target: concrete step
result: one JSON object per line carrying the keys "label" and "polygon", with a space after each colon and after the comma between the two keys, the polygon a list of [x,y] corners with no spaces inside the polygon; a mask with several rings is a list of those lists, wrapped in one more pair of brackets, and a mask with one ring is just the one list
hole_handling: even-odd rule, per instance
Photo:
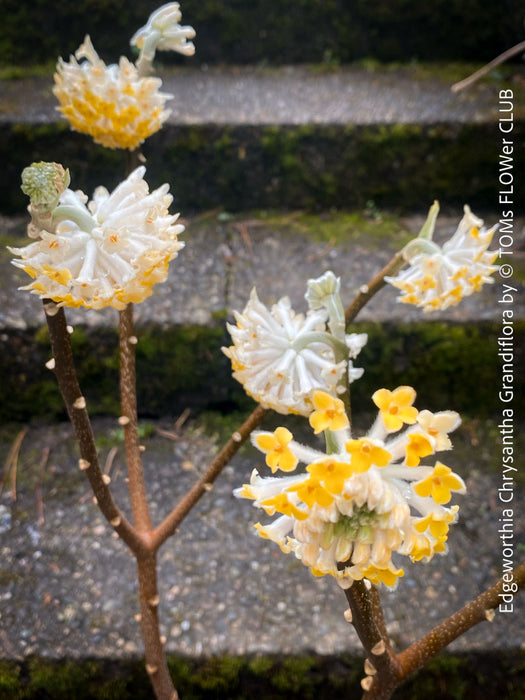
{"label": "concrete step", "polygon": [[[262,302],[270,305],[283,296],[289,296],[294,310],[304,312],[306,280],[331,268],[342,280],[342,296],[345,306],[405,242],[418,232],[425,218],[420,215],[401,217],[375,210],[362,212],[329,212],[325,214],[262,212],[228,216],[216,212],[186,220],[185,247],[171,264],[167,282],[157,285],[152,296],[136,307],[139,401],[142,413],[151,416],[176,415],[185,409],[220,408],[224,410],[246,405],[245,393],[231,377],[231,365],[219,349],[232,343],[224,327],[233,310],[242,311],[254,285]],[[356,329],[369,333],[369,340],[356,365],[366,367],[364,377],[354,384],[357,399],[365,401],[381,385],[412,383],[424,398],[434,401],[434,409],[453,407],[457,410],[490,415],[500,410],[497,390],[501,368],[496,342],[502,326],[501,280],[455,306],[431,316],[396,301],[397,291],[387,286],[358,315]],[[0,360],[3,379],[0,389],[0,414],[3,420],[26,420],[35,416],[63,415],[63,406],[52,375],[44,366],[50,351],[40,299],[16,288],[28,282],[27,275],[10,264],[11,255],[4,247],[0,255]],[[67,319],[75,328],[72,339],[81,381],[92,412],[118,415],[116,311],[67,310]],[[523,287],[523,218],[515,220],[515,294],[513,299],[516,363],[520,364],[525,313]],[[20,246],[27,217],[3,218],[4,243]],[[440,215],[436,235],[438,243],[451,235],[457,224],[458,216]],[[523,376],[516,375],[516,402],[523,400]],[[486,216],[487,226],[496,222],[496,215]]]}
{"label": "concrete step", "polygon": [[[466,66],[454,73],[434,67],[342,67],[328,71],[313,67],[287,67],[276,69],[235,68],[207,69],[171,69],[162,73],[165,89],[175,95],[169,122],[143,146],[151,183],[170,182],[178,207],[187,214],[219,206],[231,211],[269,208],[326,210],[332,208],[364,208],[367,202],[404,211],[422,211],[433,198],[458,207],[468,200],[473,207],[497,211],[497,178],[501,138],[498,128],[499,89],[513,90],[514,142],[523,141],[525,110],[525,93],[519,70],[510,82],[491,78],[458,95],[450,92],[450,83],[469,72]],[[35,160],[55,160],[70,168],[75,186],[89,193],[100,183],[113,188],[123,168],[121,154],[92,144],[88,136],[72,133],[56,112],[51,77],[1,81],[0,152],[4,166],[0,174],[0,211],[13,214],[24,210],[25,202],[19,188],[21,170]],[[515,182],[523,181],[525,164],[518,158],[514,164]]]}
{"label": "concrete step", "polygon": [[[16,502],[7,483],[0,497],[0,587],[1,611],[0,658],[15,665],[2,664],[2,680],[16,678],[20,664],[24,670],[12,686],[0,684],[0,698],[5,687],[12,689],[29,681],[58,700],[74,697],[72,690],[79,672],[78,662],[89,659],[93,664],[80,672],[87,685],[99,673],[96,661],[128,663],[143,653],[135,615],[137,611],[134,563],[93,504],[87,482],[77,468],[77,455],[69,424],[30,427],[21,444],[16,481]],[[184,660],[174,666],[178,673],[187,664],[218,655],[230,655],[234,667],[265,662],[285,662],[290,675],[296,663],[308,675],[307,669],[287,657],[309,655],[314,666],[334,657],[337,670],[317,670],[318,677],[336,674],[343,686],[357,693],[362,671],[360,646],[352,627],[342,618],[346,605],[343,593],[329,577],[315,578],[293,556],[281,553],[276,545],[256,536],[251,526],[260,516],[247,501],[235,500],[231,491],[247,480],[254,465],[261,466],[260,454],[245,446],[161,551],[159,571],[161,625],[169,653]],[[406,646],[495,581],[501,575],[500,504],[497,496],[502,476],[491,465],[498,462],[495,421],[469,422],[454,434],[454,450],[447,460],[467,483],[468,494],[460,499],[460,520],[450,531],[448,556],[435,558],[428,564],[408,565],[396,591],[382,593],[388,630],[397,648]],[[206,467],[217,448],[207,428],[194,420],[177,429],[171,420],[143,423],[144,459],[153,520],[158,523]],[[515,596],[513,613],[497,615],[492,623],[483,622],[451,645],[450,652],[469,656],[449,663],[461,668],[462,687],[478,687],[468,669],[477,668],[483,678],[483,659],[490,652],[490,684],[496,684],[495,697],[511,698],[519,683],[514,660],[523,658],[524,595]],[[119,505],[128,513],[123,449],[116,420],[95,420],[102,463],[111,459],[112,490]],[[232,697],[238,674],[231,678],[218,660],[218,669],[208,671],[208,680],[218,674],[225,687],[219,697]],[[525,514],[518,508],[514,522],[514,542],[521,542],[525,534]],[[275,688],[262,697],[325,697],[299,694],[307,679],[303,675],[291,695],[280,695]],[[1,431],[0,454],[3,460],[17,431]],[[129,667],[112,666],[111,678],[132,673]],[[445,660],[438,674],[451,687]],[[58,670],[45,665],[53,660],[61,660]],[[271,426],[279,425],[279,417],[272,417]],[[127,698],[123,691],[110,697]],[[262,678],[257,687],[267,688]]]}

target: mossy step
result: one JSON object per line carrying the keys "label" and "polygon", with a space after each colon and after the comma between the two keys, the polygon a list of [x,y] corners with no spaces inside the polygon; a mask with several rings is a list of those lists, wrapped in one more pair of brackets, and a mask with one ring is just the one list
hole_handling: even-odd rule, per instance
{"label": "mossy step", "polygon": [[[254,286],[263,302],[270,305],[283,296],[289,296],[294,309],[304,313],[306,281],[330,269],[341,278],[343,302],[348,305],[358,292],[421,227],[425,216],[400,217],[375,209],[350,212],[331,212],[319,215],[262,211],[232,215],[214,212],[186,221],[185,247],[171,264],[167,282],[156,286],[153,295],[135,308],[138,342],[139,404],[143,415],[176,414],[188,407],[198,410],[216,407],[228,410],[247,404],[242,389],[231,377],[230,364],[219,348],[232,343],[225,327],[233,309],[242,311]],[[435,408],[454,405],[457,410],[481,410],[486,416],[498,410],[497,379],[502,370],[496,347],[502,324],[501,282],[496,282],[452,308],[429,316],[396,300],[397,291],[390,287],[383,289],[358,316],[356,328],[369,333],[369,340],[356,365],[366,367],[364,378],[355,384],[355,394],[366,401],[378,386],[412,382],[424,398],[434,394]],[[50,351],[40,299],[16,288],[29,281],[26,274],[10,264],[11,255],[4,247],[0,255],[0,374],[4,377],[0,390],[0,419],[25,420],[35,416],[64,414],[53,376],[44,366]],[[72,339],[82,385],[94,414],[117,414],[117,311],[67,310],[67,319],[75,328]],[[512,298],[515,362],[518,367],[524,347],[525,296],[523,292],[523,261],[517,249],[514,258],[516,292]],[[20,245],[27,217],[3,220],[5,244]],[[450,235],[457,225],[458,216],[440,215],[436,233],[438,243]],[[525,395],[517,376],[516,399]],[[522,220],[515,221],[516,235],[521,230]],[[487,225],[495,223],[495,216],[488,214]]]}
{"label": "mossy step", "polygon": [[[224,696],[231,700],[242,700],[255,695],[262,700],[330,700],[334,697],[358,697],[361,692],[362,659],[348,655],[330,656],[301,655],[297,656],[258,655],[250,657],[219,656],[198,660],[170,656],[169,664],[180,694],[186,700],[210,700]],[[151,700],[151,687],[142,660],[112,661],[94,659],[78,661],[54,661],[33,657],[23,662],[0,662],[0,700],[39,700],[43,695],[54,700],[106,700],[110,698],[121,700]],[[501,700],[523,700],[525,676],[523,669],[524,653],[517,651],[510,654],[448,654],[432,660],[393,696],[399,700],[418,700],[424,695],[435,700],[461,700],[467,696],[471,700],[484,700],[488,697],[497,697]]]}
{"label": "mossy step", "polygon": [[[13,479],[1,495],[0,511],[3,659],[18,662],[21,671],[0,664],[0,676],[13,682],[6,690],[15,690],[17,674],[23,688],[37,688],[57,680],[54,691],[71,689],[72,672],[78,662],[79,679],[99,675],[92,659],[121,662],[142,656],[140,632],[135,616],[138,607],[134,562],[94,504],[86,478],[78,468],[78,453],[70,423],[1,426],[0,457],[3,461],[17,438],[16,501],[12,497]],[[247,482],[254,466],[268,474],[259,452],[246,443],[184,521],[175,537],[166,544],[159,557],[160,620],[168,654],[188,659],[188,666],[176,661],[172,669],[190,697],[191,683],[201,684],[207,674],[212,688],[234,677],[260,673],[264,667],[282,684],[287,680],[264,658],[272,655],[289,670],[289,681],[304,691],[305,687],[295,673],[309,674],[326,657],[362,657],[362,649],[356,634],[344,619],[345,597],[331,577],[316,577],[291,554],[282,554],[276,545],[256,536],[252,524],[260,518],[249,501],[234,498],[232,491]],[[448,535],[449,554],[423,562],[400,561],[405,573],[395,591],[381,591],[387,629],[396,648],[403,649],[501,577],[501,550],[498,491],[502,484],[498,420],[480,420],[463,416],[463,423],[452,436],[454,449],[442,457],[466,482],[467,494],[454,499],[460,506],[459,519]],[[192,416],[185,421],[169,419],[141,421],[140,432],[147,489],[154,524],[169,512],[213,459],[224,440],[212,436],[209,424]],[[451,644],[450,654],[492,654],[495,660],[488,668],[500,686],[499,664],[509,672],[502,687],[513,679],[517,651],[523,639],[522,621],[525,598],[516,594],[513,613],[497,614],[492,622],[485,621]],[[101,462],[110,472],[113,497],[127,515],[129,502],[122,429],[115,418],[92,421]],[[299,441],[316,444],[306,420],[295,417],[295,425],[276,414],[267,416],[264,427],[271,430],[285,421]],[[514,520],[515,558],[518,565],[525,528],[525,513],[516,508]],[[354,403],[355,431],[367,430],[374,417],[362,414],[356,399]],[[221,417],[226,436],[241,424],[241,417]],[[113,680],[126,675],[126,666],[114,666]],[[515,484],[515,502],[520,501],[523,476]],[[204,656],[212,658],[201,675],[198,670]],[[449,671],[457,664],[458,676],[463,676],[464,663],[452,662]],[[303,663],[285,660],[290,656],[307,655]],[[53,675],[53,659],[62,667]],[[342,678],[348,678],[348,668],[343,664]],[[517,454],[521,447],[517,430]]]}
{"label": "mossy step", "polygon": [[[184,0],[182,4],[183,23],[192,25],[197,31],[195,63],[252,63],[345,62],[363,58],[374,58],[385,61],[430,60],[459,60],[486,61],[522,40],[522,8],[518,0],[505,0],[503,5],[476,0],[466,3],[461,0],[441,0],[432,4],[409,0],[394,5],[388,0],[371,0],[345,3],[337,0],[302,0],[291,3],[286,0],[273,0],[270,7],[267,2],[240,2],[236,0]],[[85,0],[71,6],[47,2],[8,4],[4,13],[0,55],[4,64],[45,63],[73,53],[87,33],[91,34],[97,48],[107,60],[116,61],[119,55],[129,53],[129,40],[158,4],[143,0],[127,3],[122,0],[102,4],[96,0]]]}
{"label": "mossy step", "polygon": [[[438,322],[426,322],[415,324],[394,324],[363,322],[354,325],[353,330],[368,333],[369,341],[354,364],[365,369],[363,377],[352,386],[352,395],[360,405],[369,405],[372,393],[380,386],[393,387],[403,383],[416,387],[422,403],[431,401],[435,409],[444,410],[451,406],[461,412],[486,416],[495,415],[500,409],[501,359],[497,355],[497,340],[502,330],[496,323],[461,324]],[[253,407],[240,385],[232,379],[230,363],[221,352],[221,346],[232,344],[223,322],[209,326],[177,326],[169,329],[152,326],[138,328],[137,362],[139,411],[142,416],[178,415],[188,407],[193,411],[214,410],[225,412]],[[53,374],[43,367],[50,355],[46,328],[35,331],[3,331],[0,340],[0,421],[25,421],[37,417],[50,419],[64,417],[64,408]],[[72,340],[81,386],[92,415],[119,415],[117,334],[113,329],[76,326]],[[515,355],[514,408],[524,410],[525,378],[517,374],[517,368],[523,366],[525,342],[525,323],[519,322],[514,325]]]}
{"label": "mossy step", "polygon": [[[275,207],[320,209],[363,207],[369,202],[406,211],[418,211],[434,198],[451,205],[460,205],[467,200],[474,206],[497,210],[497,172],[502,139],[498,127],[498,91],[503,87],[513,90],[514,143],[525,139],[525,93],[520,82],[489,81],[455,97],[450,90],[451,72],[414,67],[346,68],[325,73],[303,67],[274,70],[228,69],[207,71],[181,70],[164,72],[164,87],[175,95],[172,115],[166,126],[143,145],[151,184],[170,183],[178,207],[187,213],[221,206],[232,211]],[[50,78],[5,81],[0,118],[0,155],[4,164],[0,176],[0,212],[11,213],[24,210],[25,201],[19,187],[21,170],[35,160],[55,160],[70,168],[75,186],[89,193],[96,185],[115,186],[124,167],[122,154],[94,145],[88,136],[72,133],[56,113]],[[525,180],[525,163],[515,158],[513,175],[516,182]],[[456,67],[455,78],[469,73]]]}

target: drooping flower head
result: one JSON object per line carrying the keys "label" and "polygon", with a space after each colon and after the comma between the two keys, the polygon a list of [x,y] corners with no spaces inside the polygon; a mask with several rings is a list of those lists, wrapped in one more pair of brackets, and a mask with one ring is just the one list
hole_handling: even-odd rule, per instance
{"label": "drooping flower head", "polygon": [[281,413],[297,413],[307,416],[314,410],[312,395],[315,390],[321,389],[335,396],[346,391],[347,374],[349,381],[359,378],[364,370],[353,367],[350,357],[355,357],[366,342],[366,334],[351,334],[327,332],[327,326],[334,328],[334,320],[328,308],[319,303],[305,315],[295,313],[288,298],[282,298],[269,310],[259,299],[254,288],[242,314],[235,312],[236,325],[226,325],[234,344],[222,350],[232,362],[233,375],[244,387],[247,393],[264,406]]}
{"label": "drooping flower head", "polygon": [[188,39],[193,39],[196,31],[190,26],[179,26],[182,16],[179,3],[173,2],[164,5],[156,10],[149,18],[147,24],[138,30],[131,39],[130,44],[140,49],[141,55],[137,63],[138,67],[143,61],[151,66],[156,50],[173,51],[189,56],[195,54],[195,45]]}
{"label": "drooping flower head", "polygon": [[[270,516],[278,515],[269,525],[255,524],[258,534],[277,543],[285,553],[293,552],[315,575],[333,575],[344,588],[363,578],[392,587],[404,573],[394,560],[398,555],[407,556],[413,561],[429,560],[437,553],[445,554],[449,526],[456,520],[458,506],[447,506],[453,492],[465,493],[464,480],[438,460],[434,466],[423,466],[421,460],[451,446],[448,434],[459,425],[459,415],[449,411],[440,413],[400,411],[400,424],[387,425],[384,419],[386,401],[367,437],[352,439],[347,420],[343,425],[332,396],[317,396],[317,404],[327,430],[331,432],[334,451],[324,453],[296,442],[289,431],[279,427],[274,433],[258,431],[252,435],[252,443],[266,455],[266,461],[274,473],[280,468],[290,473],[299,462],[306,465],[305,472],[281,477],[261,477],[255,469],[249,483],[234,492],[236,496],[250,499]],[[412,387],[401,387],[389,393],[398,398]],[[386,388],[375,393],[384,400]]]}
{"label": "drooping flower head", "polygon": [[98,143],[106,147],[134,150],[147,138],[159,130],[170,114],[164,104],[173,96],[160,91],[162,83],[160,78],[147,76],[157,48],[176,51],[190,55],[194,52],[194,45],[185,40],[196,35],[192,27],[179,27],[177,23],[180,18],[178,3],[172,3],[157,10],[150,18],[147,25],[137,32],[131,41],[142,50],[135,65],[122,55],[118,64],[106,65],[96,52],[89,36],[85,37],[84,42],[68,62],[59,59],[54,79],[55,83],[53,91],[60,104],[59,110],[74,130],[90,135]]}
{"label": "drooping flower head", "polygon": [[385,277],[386,281],[401,290],[400,302],[414,304],[423,308],[425,312],[447,308],[458,303],[465,297],[479,290],[483,284],[493,282],[492,273],[498,268],[493,264],[498,255],[498,251],[487,251],[497,226],[487,230],[483,226],[483,221],[474,215],[468,206],[464,206],[464,214],[454,234],[441,248],[431,240],[433,233],[439,205],[435,204],[431,209],[426,226],[420,236],[409,243],[405,248],[405,255],[411,266],[394,277]]}
{"label": "drooping flower head", "polygon": [[56,225],[53,232],[42,230],[40,239],[23,248],[9,248],[19,258],[13,261],[14,265],[24,270],[33,278],[33,282],[21,288],[65,306],[99,309],[108,306],[121,310],[130,302],[139,303],[152,293],[151,286],[166,279],[169,263],[184,245],[177,237],[185,228],[176,222],[178,215],[170,215],[168,209],[172,199],[166,184],[151,193],[144,178],[145,168],[140,166],[110,194],[104,187],[97,188],[92,201],[86,206],[87,198],[81,191],[64,190],[53,216]]}

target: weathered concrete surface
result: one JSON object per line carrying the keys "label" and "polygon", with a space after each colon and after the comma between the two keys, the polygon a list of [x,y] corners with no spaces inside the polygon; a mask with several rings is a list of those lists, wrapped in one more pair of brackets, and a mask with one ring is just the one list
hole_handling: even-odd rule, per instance
{"label": "weathered concrete surface", "polygon": [[[219,206],[238,211],[264,207],[321,209],[363,207],[371,199],[377,204],[412,211],[425,207],[427,199],[437,198],[455,205],[467,197],[472,205],[496,208],[497,167],[501,136],[498,130],[499,90],[503,87],[513,90],[514,139],[523,139],[525,98],[520,70],[511,83],[492,79],[456,95],[449,90],[453,78],[436,70],[414,67],[369,70],[349,67],[320,72],[312,67],[286,67],[272,70],[248,68],[181,69],[162,72],[164,87],[174,95],[169,122],[143,146],[151,183],[170,182],[180,205],[188,213]],[[122,169],[120,154],[94,145],[89,137],[72,132],[58,114],[50,77],[0,82],[0,155],[5,165],[0,174],[0,211],[17,214],[26,205],[18,187],[21,170],[34,160],[58,160],[71,169],[76,187],[89,191],[101,183],[113,188]],[[524,177],[524,165],[517,158],[514,164],[515,178]]]}
{"label": "weathered concrete surface", "polygon": [[[278,68],[230,67],[192,69],[188,68],[164,69],[158,73],[163,80],[163,90],[175,96],[168,106],[172,112],[168,124],[258,125],[291,124],[422,124],[446,122],[468,123],[493,122],[498,120],[497,84],[483,82],[459,93],[451,93],[450,85],[439,68],[418,69],[413,67],[367,70],[362,68],[342,67],[335,69],[295,66]],[[52,93],[52,77],[0,81],[0,123],[10,122],[39,125],[57,121],[59,114],[56,110],[57,102]]]}
{"label": "weathered concrete surface", "polygon": [[[32,653],[50,657],[104,656],[118,658],[140,653],[134,563],[93,504],[88,484],[79,470],[68,424],[45,428],[31,428],[22,442],[17,477],[17,500],[13,503],[7,484],[0,498],[0,658],[20,659]],[[248,502],[234,499],[231,490],[247,480],[254,465],[265,471],[260,455],[252,447],[243,449],[183,523],[175,537],[164,546],[160,560],[161,620],[169,651],[196,656],[227,652],[235,655],[256,652],[298,653],[305,650],[325,654],[347,651],[359,653],[359,643],[351,626],[344,621],[345,600],[342,592],[330,577],[316,579],[291,555],[283,555],[275,544],[257,537],[251,526],[258,520],[269,520]],[[396,645],[403,647],[493,583],[501,575],[502,547],[498,532],[503,509],[496,490],[501,484],[501,471],[486,471],[495,456],[495,445],[488,436],[495,426],[472,423],[454,436],[454,450],[446,460],[466,479],[468,494],[453,500],[460,504],[460,520],[450,531],[448,556],[435,558],[430,564],[407,565],[396,592],[383,592],[388,628]],[[145,440],[144,461],[153,518],[158,523],[206,466],[217,448],[196,424],[176,431],[170,422],[151,425],[177,434],[173,440],[157,433]],[[451,646],[454,651],[502,651],[519,648],[523,643],[524,595],[515,596],[513,613],[498,614],[493,622],[480,624]],[[128,513],[123,447],[115,436],[116,422],[95,421],[95,432],[107,440],[101,451],[102,464],[115,446],[110,472],[116,501]],[[525,535],[525,514],[516,507],[513,522],[515,564],[519,563],[519,546]],[[45,471],[41,467],[45,449],[50,449]],[[4,437],[0,447],[4,454],[8,447]],[[519,502],[520,492],[517,488],[514,501]],[[312,440],[306,431],[301,439]]]}
{"label": "weathered concrete surface", "polygon": [[[381,220],[366,222],[366,232],[355,230],[355,225],[338,224],[338,239],[318,240],[315,219],[309,219],[307,227],[301,220],[301,213],[272,216],[263,212],[258,215],[239,215],[223,223],[215,214],[201,218],[182,220],[187,227],[181,238],[186,244],[171,264],[167,282],[155,286],[153,295],[135,308],[137,325],[151,323],[169,326],[176,324],[208,324],[214,312],[242,310],[254,285],[262,302],[269,305],[283,296],[289,297],[296,311],[306,311],[304,297],[307,280],[329,270],[341,277],[343,303],[349,304],[359,291],[424,224],[424,215],[393,217],[390,235],[388,226],[380,228]],[[500,282],[496,275],[494,284],[485,284],[480,292],[465,299],[457,306],[429,315],[410,305],[396,303],[397,291],[388,285],[360,313],[359,320],[415,322],[422,319],[464,321],[499,320],[501,316]],[[38,297],[16,290],[31,281],[26,274],[9,263],[13,255],[3,248],[0,252],[0,328],[35,328],[43,323],[41,303]],[[512,307],[516,318],[525,318],[525,301],[522,272],[525,262],[525,221],[519,216],[515,221],[513,255],[517,277],[513,283],[517,289]],[[92,326],[115,324],[118,313],[111,311],[71,310],[66,313],[71,323]],[[26,245],[24,234],[28,217],[4,218],[0,219],[3,231],[9,234],[12,245]],[[456,216],[444,215],[438,218],[435,241],[442,244],[454,231],[463,212],[458,210]],[[327,213],[318,218],[320,228],[332,219],[337,224],[340,215]],[[486,226],[497,224],[497,215],[487,214]],[[490,249],[497,250],[497,236]]]}

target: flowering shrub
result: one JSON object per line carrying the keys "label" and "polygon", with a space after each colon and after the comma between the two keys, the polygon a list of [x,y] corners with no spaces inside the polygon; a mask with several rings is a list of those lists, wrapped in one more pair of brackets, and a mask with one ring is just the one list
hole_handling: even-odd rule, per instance
{"label": "flowering shrub", "polygon": [[[388,282],[401,290],[400,301],[422,307],[425,312],[448,307],[492,281],[497,253],[488,249],[495,228],[486,231],[467,207],[455,235],[440,248],[431,240],[439,207],[435,203],[419,236],[398,252],[345,309],[340,296],[340,281],[331,271],[307,282],[307,314],[296,314],[285,297],[268,309],[253,290],[245,308],[228,327],[233,345],[222,350],[232,362],[233,375],[258,404],[183,498],[159,524],[152,523],[138,433],[134,350],[133,305],[149,297],[155,284],[165,281],[169,264],[185,245],[177,239],[184,228],[168,210],[172,200],[167,183],[150,193],[136,148],[162,125],[168,115],[160,79],[148,77],[157,48],[192,55],[194,29],[180,26],[179,3],[170,3],[157,10],[131,40],[141,53],[135,65],[122,56],[118,65],[106,66],[96,53],[88,36],[69,64],[59,60],[54,91],[72,128],[86,133],[103,146],[130,150],[134,165],[112,193],[100,186],[89,203],[82,192],[69,189],[70,173],[57,163],[37,163],[23,171],[23,190],[30,197],[28,236],[34,240],[25,247],[13,248],[14,263],[33,279],[23,289],[42,297],[54,356],[45,366],[54,371],[80,447],[79,467],[88,479],[101,512],[135,557],[138,571],[139,615],[149,677],[158,700],[176,700],[178,696],[167,666],[158,613],[157,553],[249,436],[273,474],[285,471],[285,476],[261,476],[255,469],[249,482],[235,491],[237,496],[250,499],[274,521],[254,526],[260,536],[275,541],[285,553],[293,553],[315,576],[330,575],[342,586],[349,605],[344,617],[353,623],[366,653],[364,688],[366,698],[389,698],[397,686],[431,656],[476,623],[493,617],[503,585],[500,581],[405,651],[394,654],[384,622],[378,591],[379,584],[394,588],[403,575],[402,560],[425,561],[446,552],[449,529],[458,517],[458,505],[450,505],[453,495],[466,493],[464,479],[433,455],[452,449],[449,435],[461,422],[454,411],[433,412],[416,408],[416,392],[411,386],[378,389],[371,397],[379,412],[367,435],[353,435],[350,387],[364,372],[352,364],[367,340],[366,335],[348,332],[350,324],[369,299]],[[64,307],[107,308],[119,309],[120,392],[131,511],[131,521],[113,500],[109,478],[102,470],[85,400],[77,380]],[[283,425],[271,432],[257,429],[271,408],[281,414],[295,413],[306,417],[315,435],[324,435],[324,450],[300,444]],[[525,584],[524,564],[512,573],[516,586]]]}

